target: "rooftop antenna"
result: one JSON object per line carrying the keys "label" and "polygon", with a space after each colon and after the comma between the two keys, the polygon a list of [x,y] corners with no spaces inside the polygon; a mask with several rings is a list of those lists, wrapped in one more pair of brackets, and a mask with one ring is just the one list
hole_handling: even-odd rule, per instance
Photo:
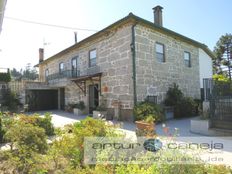
{"label": "rooftop antenna", "polygon": [[[51,45],[50,44],[50,42],[46,42],[44,37],[43,40],[43,45],[44,55],[45,55],[45,46]],[[45,56],[44,56],[44,57],[45,57]]]}

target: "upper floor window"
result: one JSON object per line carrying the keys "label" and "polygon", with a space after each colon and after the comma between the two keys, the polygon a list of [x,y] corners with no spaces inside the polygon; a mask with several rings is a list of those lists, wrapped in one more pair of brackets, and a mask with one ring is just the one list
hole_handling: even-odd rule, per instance
{"label": "upper floor window", "polygon": [[96,53],[96,49],[92,50],[89,52],[89,67],[97,66],[96,65],[96,57],[97,57]]}
{"label": "upper floor window", "polygon": [[62,73],[64,70],[64,63],[62,61],[59,65],[59,73]]}
{"label": "upper floor window", "polygon": [[73,57],[75,58],[72,58],[71,62],[72,70],[77,69],[77,57]]}
{"label": "upper floor window", "polygon": [[191,67],[191,57],[190,52],[186,52],[185,50],[184,55],[184,62],[186,67]]}
{"label": "upper floor window", "polygon": [[79,61],[78,63],[79,59],[77,55],[76,57],[72,58],[71,62],[71,66],[72,70],[71,68],[72,72],[72,77],[77,77],[78,75],[79,70],[80,66],[79,68]]}
{"label": "upper floor window", "polygon": [[47,78],[49,74],[49,70],[47,68],[45,71],[45,78]]}
{"label": "upper floor window", "polygon": [[159,63],[160,62],[165,62],[165,53],[164,44],[158,43],[156,43],[156,57]]}

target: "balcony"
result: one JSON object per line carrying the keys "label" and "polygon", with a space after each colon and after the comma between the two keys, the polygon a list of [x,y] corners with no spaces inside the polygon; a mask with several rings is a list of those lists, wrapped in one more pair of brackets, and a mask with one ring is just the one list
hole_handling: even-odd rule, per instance
{"label": "balcony", "polygon": [[56,86],[66,86],[70,80],[74,81],[80,79],[85,79],[90,77],[95,76],[101,75],[100,68],[99,66],[95,66],[82,70],[83,71],[77,70],[67,70],[57,73],[51,74],[46,77],[46,81],[47,81],[49,85]]}
{"label": "balcony", "polygon": [[80,76],[80,71],[78,70],[67,70],[57,73],[52,74],[47,76],[46,79],[48,82],[52,80],[60,79],[69,78],[75,78]]}

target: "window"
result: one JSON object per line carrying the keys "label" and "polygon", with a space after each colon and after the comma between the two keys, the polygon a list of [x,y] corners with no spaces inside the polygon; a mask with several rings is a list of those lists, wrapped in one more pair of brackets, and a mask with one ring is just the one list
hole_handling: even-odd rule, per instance
{"label": "window", "polygon": [[190,52],[186,52],[185,50],[184,55],[184,62],[186,67],[191,67],[191,57]]}
{"label": "window", "polygon": [[96,49],[92,50],[89,52],[89,67],[97,66],[96,65]]}
{"label": "window", "polygon": [[77,57],[73,57],[75,58],[72,58],[71,65],[72,66],[72,70],[75,69],[77,69]]}
{"label": "window", "polygon": [[64,63],[62,61],[59,65],[59,72],[60,74],[63,73],[64,69]]}
{"label": "window", "polygon": [[73,58],[72,57],[71,63],[72,73],[72,77],[77,77],[78,73],[78,67],[79,69],[78,64],[78,56]]}
{"label": "window", "polygon": [[157,104],[157,96],[147,96],[146,101],[150,102],[151,103]]}
{"label": "window", "polygon": [[164,45],[160,43],[156,43],[156,57],[159,63],[160,62],[165,62],[165,56],[164,51],[165,53],[164,49],[165,51],[164,46]]}
{"label": "window", "polygon": [[47,68],[45,71],[45,78],[47,79],[49,74],[49,70]]}

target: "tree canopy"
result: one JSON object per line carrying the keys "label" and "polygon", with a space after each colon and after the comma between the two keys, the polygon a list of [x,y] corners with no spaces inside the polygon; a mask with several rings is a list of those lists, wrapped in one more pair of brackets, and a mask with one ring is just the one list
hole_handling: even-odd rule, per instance
{"label": "tree canopy", "polygon": [[216,60],[215,58],[213,61],[214,74],[223,74],[230,78],[231,79],[232,55],[232,34],[228,34],[228,33],[226,34],[221,36],[216,44],[216,45],[214,48],[214,52],[216,56]]}
{"label": "tree canopy", "polygon": [[10,82],[11,80],[11,78],[10,73],[8,68],[7,71],[8,72],[0,72],[0,81],[6,82]]}
{"label": "tree canopy", "polygon": [[22,69],[19,71],[14,68],[11,71],[11,77],[12,75],[13,79],[18,80],[25,79],[30,80],[34,80],[38,78],[38,73],[36,69],[30,66],[32,65],[28,64],[27,64],[25,68],[26,69]]}

